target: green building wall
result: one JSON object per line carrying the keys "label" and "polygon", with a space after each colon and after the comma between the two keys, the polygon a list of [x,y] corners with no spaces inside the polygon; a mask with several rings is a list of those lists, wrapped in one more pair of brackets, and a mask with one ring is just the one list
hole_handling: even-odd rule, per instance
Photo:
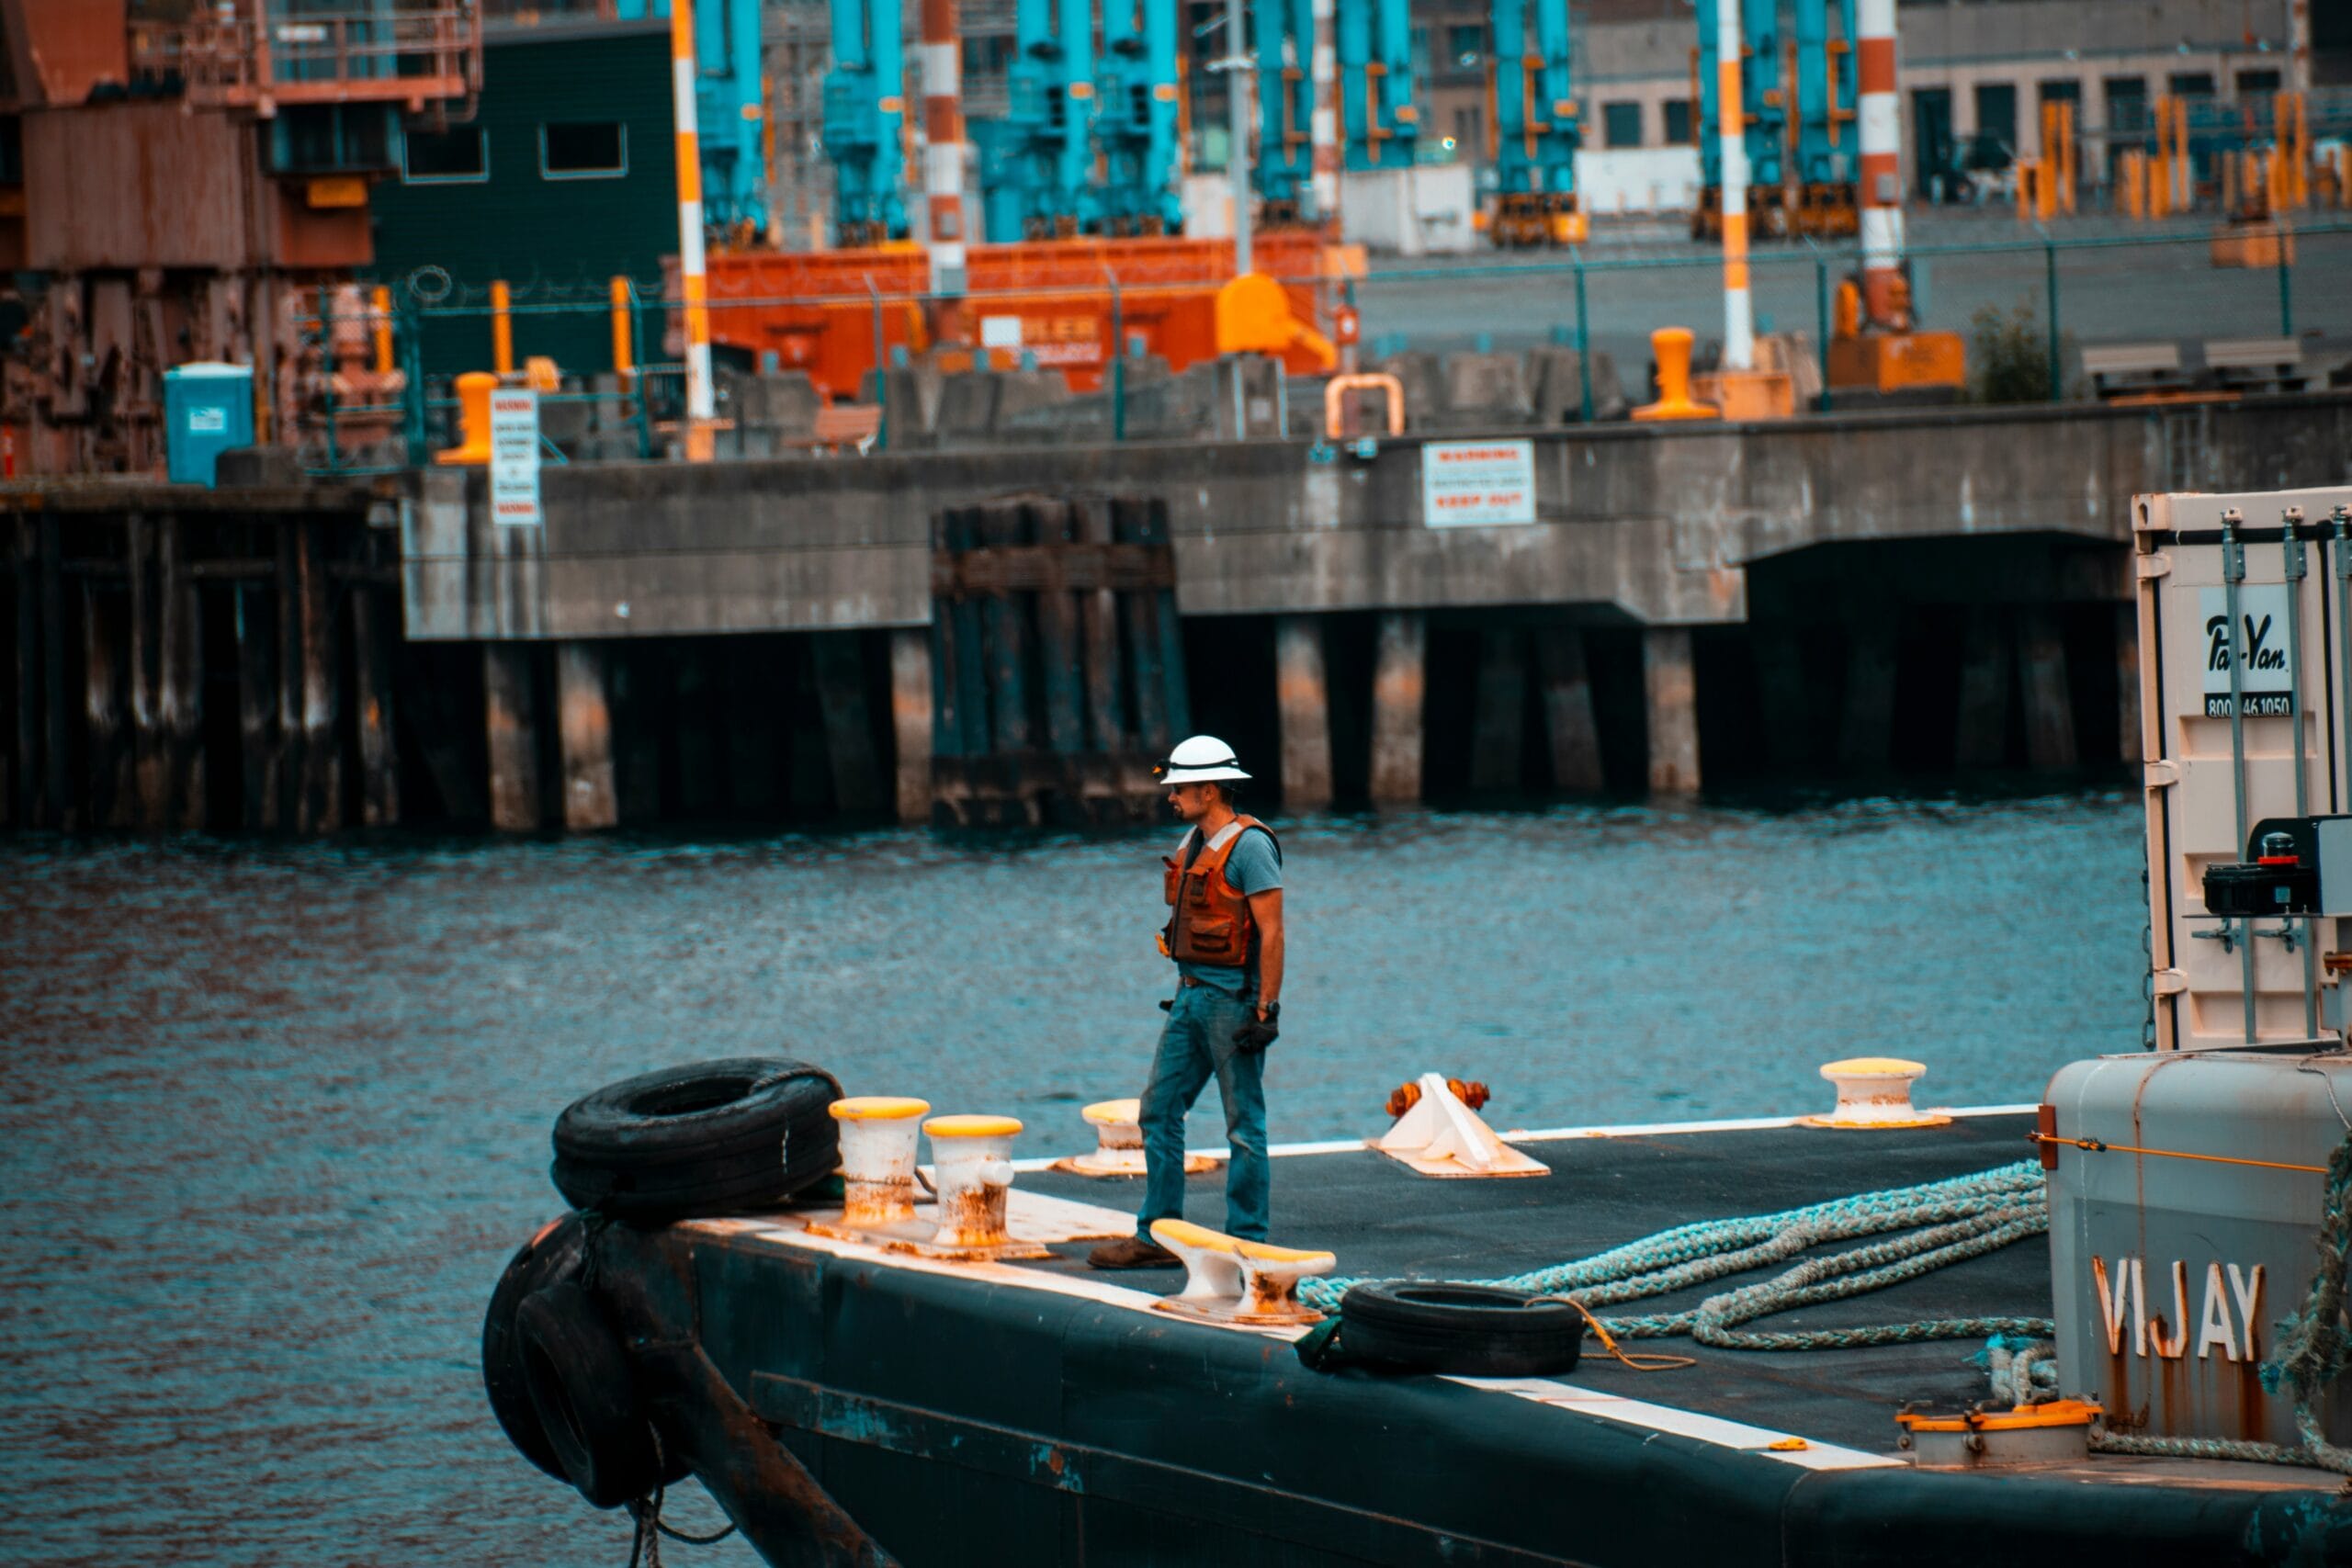
{"label": "green building wall", "polygon": [[[513,336],[516,366],[534,355],[550,355],[566,374],[589,375],[613,367],[606,304],[610,277],[623,273],[638,280],[640,299],[657,299],[662,259],[676,252],[676,198],[667,22],[524,27],[490,32],[484,51],[484,85],[472,126],[486,136],[485,178],[418,183],[402,173],[379,185],[370,195],[376,254],[371,276],[401,294],[419,269],[437,266],[453,283],[447,305],[424,314],[423,357],[430,378],[491,367],[492,355],[486,295],[492,280],[506,280],[514,295]],[[547,122],[617,122],[624,127],[626,168],[621,175],[548,178],[541,172],[540,127]],[[640,353],[660,358],[662,317],[650,310],[641,315]],[[542,314],[530,308],[562,299],[582,309]]]}

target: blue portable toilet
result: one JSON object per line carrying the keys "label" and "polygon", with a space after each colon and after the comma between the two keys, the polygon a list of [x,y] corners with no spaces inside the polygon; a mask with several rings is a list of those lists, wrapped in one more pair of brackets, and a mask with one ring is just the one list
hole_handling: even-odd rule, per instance
{"label": "blue portable toilet", "polygon": [[254,371],[250,366],[197,361],[171,367],[164,372],[167,474],[172,482],[215,486],[217,458],[221,452],[254,445]]}

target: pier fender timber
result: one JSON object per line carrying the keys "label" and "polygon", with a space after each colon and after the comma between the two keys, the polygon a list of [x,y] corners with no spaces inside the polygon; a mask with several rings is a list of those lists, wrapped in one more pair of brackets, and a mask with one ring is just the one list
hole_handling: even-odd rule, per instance
{"label": "pier fender timber", "polygon": [[1368,1141],[1370,1146],[1424,1176],[1442,1178],[1502,1178],[1548,1176],[1550,1168],[1506,1144],[1454,1091],[1443,1076],[1433,1072],[1422,1074],[1417,1081],[1419,1096],[1385,1135]]}

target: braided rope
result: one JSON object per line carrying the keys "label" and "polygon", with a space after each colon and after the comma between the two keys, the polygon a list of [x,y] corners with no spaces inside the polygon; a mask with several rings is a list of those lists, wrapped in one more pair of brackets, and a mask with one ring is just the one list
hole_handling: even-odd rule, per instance
{"label": "braided rope", "polygon": [[[1599,1318],[1599,1324],[1617,1339],[1690,1336],[1702,1343],[1735,1348],[1794,1350],[1851,1348],[2005,1333],[2046,1336],[2054,1331],[2051,1320],[2036,1318],[1954,1318],[1795,1333],[1742,1332],[1737,1325],[1794,1308],[1879,1290],[2047,1231],[2048,1213],[2041,1167],[2031,1159],[1961,1178],[1863,1193],[1778,1213],[1685,1224],[1581,1259],[1482,1283],[1575,1301],[1587,1309],[1664,1294],[1794,1258],[1820,1244],[1908,1231],[1914,1234],[1800,1264],[1773,1279],[1706,1299],[1698,1308],[1677,1313]],[[1302,1282],[1300,1296],[1329,1312],[1360,1279],[1329,1278]]]}

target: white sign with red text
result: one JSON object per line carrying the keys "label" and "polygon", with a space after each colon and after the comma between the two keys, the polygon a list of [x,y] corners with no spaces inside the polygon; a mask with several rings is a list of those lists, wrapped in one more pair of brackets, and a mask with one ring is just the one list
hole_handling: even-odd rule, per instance
{"label": "white sign with red text", "polygon": [[497,389],[491,393],[489,402],[491,449],[488,469],[491,511],[494,524],[503,525],[534,525],[542,523],[539,483],[539,429],[537,394],[530,389]]}
{"label": "white sign with red text", "polygon": [[1531,440],[1492,440],[1425,444],[1421,450],[1424,524],[1430,527],[1534,524],[1536,520],[1535,484]]}

